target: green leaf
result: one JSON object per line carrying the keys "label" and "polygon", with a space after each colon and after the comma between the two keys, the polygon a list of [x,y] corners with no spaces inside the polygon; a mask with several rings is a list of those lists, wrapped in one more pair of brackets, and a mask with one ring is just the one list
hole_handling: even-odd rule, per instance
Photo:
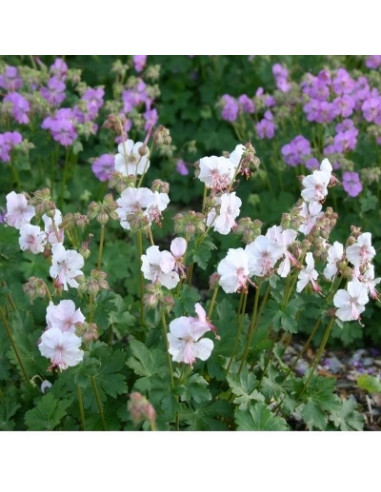
{"label": "green leaf", "polygon": [[374,393],[381,393],[381,382],[380,378],[366,374],[361,374],[363,375],[358,376],[356,381],[359,387],[365,390],[369,393],[373,394]]}
{"label": "green leaf", "polygon": [[204,270],[206,269],[209,261],[212,254],[212,251],[216,249],[216,246],[209,237],[206,237],[202,243],[197,248],[193,254],[193,261],[198,264],[199,267]]}
{"label": "green leaf", "polygon": [[200,300],[200,295],[197,289],[186,284],[182,286],[181,297],[177,298],[173,309],[174,315],[177,317],[191,315],[195,314],[194,307],[196,303]]}
{"label": "green leaf", "polygon": [[227,376],[227,380],[232,391],[236,397],[233,402],[240,406],[239,407],[240,410],[247,410],[250,406],[253,401],[257,401],[264,402],[264,396],[256,390],[257,385],[257,381],[255,375],[251,372],[250,374],[245,367],[240,374],[235,374],[231,376]]}
{"label": "green leaf", "polygon": [[127,384],[124,375],[120,373],[125,363],[125,355],[123,352],[115,350],[108,358],[103,358],[99,369],[94,376],[95,379],[99,384],[104,393],[115,399],[118,395],[127,393]]}
{"label": "green leaf", "polygon": [[330,418],[333,422],[336,427],[343,431],[352,431],[354,430],[359,431],[363,430],[364,424],[364,417],[356,410],[357,404],[354,400],[349,399],[343,401],[340,407],[337,411],[333,412]]}
{"label": "green leaf", "polygon": [[57,400],[50,392],[42,397],[35,408],[26,412],[25,417],[25,423],[29,430],[52,430],[58,426],[61,420],[66,414],[66,409],[72,402],[72,400]]}
{"label": "green leaf", "polygon": [[340,398],[335,394],[336,384],[336,380],[333,378],[327,378],[320,376],[314,376],[311,380],[303,396],[306,402],[306,403],[302,411],[302,416],[310,429],[316,428],[321,430],[325,430],[328,420],[328,413],[337,410],[340,406]]}
{"label": "green leaf", "polygon": [[273,414],[269,408],[263,402],[257,402],[250,407],[249,409],[245,411],[238,409],[234,413],[237,426],[237,430],[244,431],[249,431],[253,430],[262,431],[282,431],[290,429],[284,419]]}
{"label": "green leaf", "polygon": [[325,430],[327,426],[327,422],[328,418],[324,412],[316,402],[310,400],[304,407],[302,411],[302,416],[304,421],[309,429],[314,429]]}
{"label": "green leaf", "polygon": [[152,348],[148,349],[142,342],[133,339],[130,343],[129,347],[133,355],[127,359],[127,366],[131,368],[137,375],[149,377],[155,375],[161,375],[164,371],[165,375],[167,372],[166,357],[163,351],[159,348]]}
{"label": "green leaf", "polygon": [[0,430],[14,430],[15,423],[11,419],[17,411],[22,405],[18,402],[18,392],[15,386],[11,386],[5,391],[0,392]]}
{"label": "green leaf", "polygon": [[180,421],[188,424],[188,430],[195,430],[222,431],[228,429],[228,422],[230,425],[232,407],[231,403],[224,400],[217,400],[210,403],[202,404],[195,409],[191,409],[185,410],[182,408],[179,415],[180,417]]}
{"label": "green leaf", "polygon": [[208,388],[208,382],[200,375],[196,373],[189,377],[184,385],[180,389],[180,396],[182,401],[189,402],[193,401],[196,403],[200,403],[206,401],[211,400],[212,396]]}

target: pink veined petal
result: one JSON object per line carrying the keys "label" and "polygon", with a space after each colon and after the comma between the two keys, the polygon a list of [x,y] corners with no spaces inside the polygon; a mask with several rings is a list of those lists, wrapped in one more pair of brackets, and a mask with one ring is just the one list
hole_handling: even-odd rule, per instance
{"label": "pink veined petal", "polygon": [[213,341],[207,338],[205,338],[193,344],[193,352],[197,358],[198,358],[204,361],[208,359],[209,358],[214,347],[214,345]]}
{"label": "pink veined petal", "polygon": [[333,299],[334,306],[338,308],[349,306],[350,302],[350,297],[349,293],[345,290],[343,289],[339,289],[336,293]]}
{"label": "pink veined petal", "polygon": [[171,272],[174,268],[176,262],[174,257],[170,252],[166,251],[162,251],[160,255],[160,259],[159,264],[161,269],[163,273],[167,273]]}
{"label": "pink veined petal", "polygon": [[185,239],[181,237],[176,237],[178,238],[173,239],[171,243],[170,250],[174,257],[178,258],[182,257],[185,253],[187,248],[187,243]]}
{"label": "pink veined petal", "polygon": [[174,319],[169,325],[169,330],[175,337],[179,338],[192,337],[193,335],[192,325],[192,321],[190,317],[183,316]]}

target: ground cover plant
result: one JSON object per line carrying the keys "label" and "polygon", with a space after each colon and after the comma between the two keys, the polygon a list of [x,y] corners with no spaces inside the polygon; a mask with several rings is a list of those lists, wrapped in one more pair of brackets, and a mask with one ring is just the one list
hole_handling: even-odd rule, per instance
{"label": "ground cover plant", "polygon": [[[378,285],[380,227],[381,57],[134,56],[118,57],[3,57],[0,61],[0,160],[2,165],[0,244],[0,429],[9,430],[363,430],[365,421],[355,399],[337,393],[336,380],[319,371],[326,347],[377,348],[381,339]],[[380,393],[379,373],[358,375],[357,386],[368,395]],[[303,344],[291,362],[284,357],[295,339]],[[298,362],[311,349],[313,355],[305,372],[298,372]]]}

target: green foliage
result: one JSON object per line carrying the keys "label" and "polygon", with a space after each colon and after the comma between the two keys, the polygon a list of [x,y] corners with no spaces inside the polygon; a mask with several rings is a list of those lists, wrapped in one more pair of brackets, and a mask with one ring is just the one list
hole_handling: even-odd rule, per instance
{"label": "green foliage", "polygon": [[29,430],[53,430],[57,428],[66,414],[66,409],[72,402],[71,400],[63,399],[58,400],[50,392],[41,398],[34,409],[27,411],[25,415],[25,424]]}
{"label": "green foliage", "polygon": [[263,402],[257,402],[250,407],[245,411],[238,409],[234,413],[237,430],[242,431],[283,431],[288,430],[288,425],[284,419],[273,414],[269,408]]}
{"label": "green foliage", "polygon": [[368,374],[361,374],[361,375],[357,377],[356,381],[357,383],[360,388],[365,390],[371,394],[377,393],[381,393],[381,383],[380,379],[374,376],[372,376]]}

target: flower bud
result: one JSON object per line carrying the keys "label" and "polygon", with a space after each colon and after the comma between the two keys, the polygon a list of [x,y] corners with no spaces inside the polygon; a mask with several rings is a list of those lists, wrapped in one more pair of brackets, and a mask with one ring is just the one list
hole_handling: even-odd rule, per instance
{"label": "flower bud", "polygon": [[159,193],[164,193],[168,194],[169,192],[169,183],[161,180],[159,179],[157,179],[153,181],[151,186],[151,190],[155,192],[156,191],[161,192]]}
{"label": "flower bud", "polygon": [[43,279],[32,276],[23,286],[23,289],[26,295],[32,300],[37,298],[41,298],[48,297],[49,292],[48,288]]}
{"label": "flower bud", "polygon": [[127,405],[128,410],[134,423],[138,424],[145,420],[149,421],[150,423],[154,423],[156,419],[156,411],[152,405],[142,394],[137,392],[134,392],[129,395],[129,401]]}

